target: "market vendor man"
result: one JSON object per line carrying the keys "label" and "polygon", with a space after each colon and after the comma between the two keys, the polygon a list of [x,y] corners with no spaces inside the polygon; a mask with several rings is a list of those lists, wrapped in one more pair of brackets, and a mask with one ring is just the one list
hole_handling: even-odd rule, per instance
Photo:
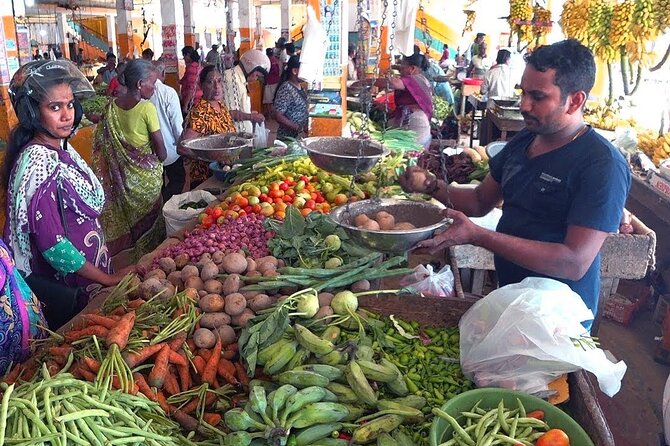
{"label": "market vendor man", "polygon": [[[521,82],[522,96],[520,107],[526,126],[497,155],[490,159],[490,174],[475,188],[447,184],[429,177],[420,169],[411,167],[399,181],[406,190],[429,193],[445,204],[451,203],[454,208],[445,212],[454,222],[447,230],[420,245],[435,250],[459,244],[473,244],[494,252],[497,275],[501,286],[519,282],[529,276],[551,277],[569,285],[595,314],[599,296],[600,260],[599,252],[607,234],[618,229],[631,181],[629,168],[623,156],[606,140],[584,123],[582,109],[595,80],[595,63],[591,51],[575,40],[565,40],[554,44],[538,48],[526,58],[527,64]],[[467,217],[483,216],[501,203],[503,212],[496,231],[486,230],[472,223]]]}

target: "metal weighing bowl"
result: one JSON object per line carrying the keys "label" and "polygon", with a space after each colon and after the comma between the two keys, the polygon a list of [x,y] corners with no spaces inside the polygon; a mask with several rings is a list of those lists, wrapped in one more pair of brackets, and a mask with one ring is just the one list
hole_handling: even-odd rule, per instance
{"label": "metal weighing bowl", "polygon": [[203,160],[208,161],[217,161],[223,165],[228,164],[235,160],[243,149],[248,146],[248,140],[239,137],[234,134],[218,134],[209,136],[194,138],[183,142],[184,147],[190,149],[194,155]]}
{"label": "metal weighing bowl", "polygon": [[[419,242],[431,238],[437,230],[447,225],[449,221],[440,213],[446,207],[429,202],[398,199],[383,199],[379,200],[364,200],[337,207],[329,215],[338,225],[342,226],[352,239],[373,250],[389,253],[401,253],[409,251]],[[354,219],[361,214],[365,214],[372,219],[378,211],[385,211],[394,216],[396,223],[405,222],[412,223],[417,229],[403,230],[368,230],[357,228],[354,223]]]}
{"label": "metal weighing bowl", "polygon": [[316,166],[328,172],[344,175],[353,175],[367,172],[384,156],[391,152],[383,145],[373,141],[367,141],[354,138],[338,137],[312,137],[303,139],[302,142],[312,161]]}

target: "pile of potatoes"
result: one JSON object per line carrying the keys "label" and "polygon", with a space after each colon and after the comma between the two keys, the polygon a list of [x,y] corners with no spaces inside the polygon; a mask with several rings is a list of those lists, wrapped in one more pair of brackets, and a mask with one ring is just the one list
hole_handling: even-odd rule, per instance
{"label": "pile of potatoes", "polygon": [[167,257],[162,258],[155,262],[155,268],[147,273],[136,291],[138,297],[148,299],[160,293],[168,298],[180,291],[185,290],[198,301],[198,305],[202,313],[199,323],[200,327],[193,333],[193,340],[198,348],[212,348],[216,342],[216,332],[221,338],[224,346],[236,341],[235,328],[244,327],[249,320],[255,316],[257,312],[271,307],[278,299],[258,292],[243,292],[239,289],[244,286],[241,276],[277,275],[277,268],[284,266],[283,262],[271,256],[255,259],[245,256],[244,251],[234,253],[226,254],[217,252],[213,254],[204,253],[196,264],[191,263],[187,257],[178,256],[174,259]]}
{"label": "pile of potatoes", "polygon": [[380,211],[375,214],[374,219],[372,219],[366,214],[360,214],[355,217],[354,222],[357,228],[368,230],[385,230],[387,231],[417,229],[414,225],[408,222],[396,222],[394,216],[385,211]]}

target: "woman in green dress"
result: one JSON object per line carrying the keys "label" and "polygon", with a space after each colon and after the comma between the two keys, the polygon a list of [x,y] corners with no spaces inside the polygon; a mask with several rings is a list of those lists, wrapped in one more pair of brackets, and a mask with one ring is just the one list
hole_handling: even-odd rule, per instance
{"label": "woman in green dress", "polygon": [[113,264],[118,266],[136,263],[140,257],[156,248],[165,238],[165,228],[162,216],[162,205],[161,190],[163,182],[163,167],[161,162],[166,158],[166,154],[156,108],[148,99],[153,95],[158,74],[154,66],[146,60],[139,59],[130,61],[119,78],[120,83],[127,88],[127,92],[110,102],[101,122],[96,130],[93,154],[93,167],[103,186],[107,200],[100,219],[104,230]]}

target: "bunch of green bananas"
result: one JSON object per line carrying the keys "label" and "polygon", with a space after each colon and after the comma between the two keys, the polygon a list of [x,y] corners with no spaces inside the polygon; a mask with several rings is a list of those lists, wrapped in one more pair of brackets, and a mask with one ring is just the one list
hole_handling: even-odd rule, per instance
{"label": "bunch of green bananas", "polygon": [[667,12],[670,11],[670,0],[655,0],[654,10],[655,14],[654,21],[657,29],[659,33],[664,33],[669,26],[670,28],[670,14]]}

